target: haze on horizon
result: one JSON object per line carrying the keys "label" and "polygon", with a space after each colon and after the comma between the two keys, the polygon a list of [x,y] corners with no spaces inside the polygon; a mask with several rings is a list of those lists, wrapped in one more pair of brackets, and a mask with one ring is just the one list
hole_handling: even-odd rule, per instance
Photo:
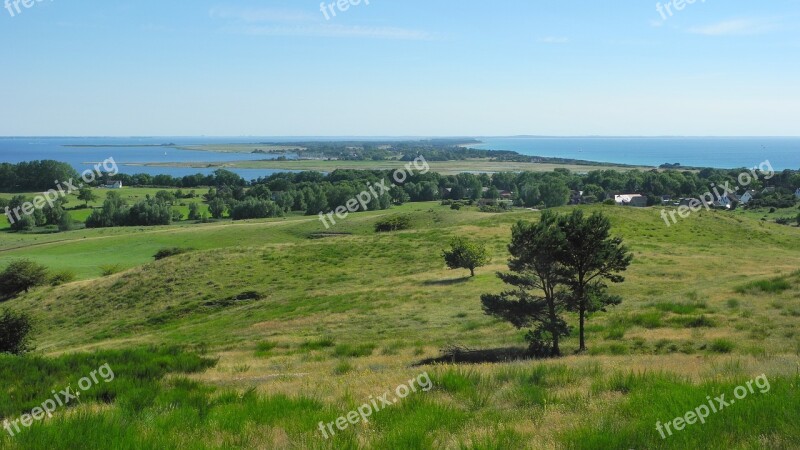
{"label": "haze on horizon", "polygon": [[591,136],[797,136],[800,113],[800,56],[800,1],[784,0],[765,3],[714,0],[698,1],[669,16],[656,11],[656,2],[627,0],[607,2],[509,0],[501,5],[479,1],[443,2],[371,0],[332,15],[321,12],[319,0],[219,1],[200,0],[187,3],[111,0],[99,4],[53,0],[14,13],[1,9],[0,136],[508,136],[512,135]]}

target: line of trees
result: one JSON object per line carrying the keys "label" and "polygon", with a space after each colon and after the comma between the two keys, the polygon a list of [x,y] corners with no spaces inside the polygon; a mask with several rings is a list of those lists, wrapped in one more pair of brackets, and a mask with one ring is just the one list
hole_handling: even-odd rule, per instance
{"label": "line of trees", "polygon": [[578,314],[579,351],[586,351],[585,321],[594,313],[621,302],[620,298],[607,293],[608,283],[620,283],[625,280],[620,274],[628,268],[633,258],[620,238],[612,237],[610,220],[599,212],[587,217],[578,209],[568,215],[560,216],[546,210],[538,223],[518,222],[512,229],[512,239],[508,249],[511,255],[508,265],[510,271],[498,273],[499,278],[509,286],[509,290],[496,294],[486,294],[481,297],[484,313],[507,321],[519,329],[528,328],[526,336],[532,355],[543,357],[561,355],[560,340],[572,332],[564,316],[567,311]]}

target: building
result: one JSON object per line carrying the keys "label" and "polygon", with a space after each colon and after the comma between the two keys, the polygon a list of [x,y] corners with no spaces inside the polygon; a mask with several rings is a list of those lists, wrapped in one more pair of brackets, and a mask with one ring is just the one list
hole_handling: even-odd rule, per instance
{"label": "building", "polygon": [[755,196],[757,192],[753,190],[749,190],[743,194],[740,198],[740,202],[745,205],[749,203]]}
{"label": "building", "polygon": [[615,195],[614,198],[615,202],[618,206],[647,207],[647,197],[639,194],[624,194],[622,195]]}
{"label": "building", "polygon": [[122,189],[123,185],[122,181],[109,180],[104,186],[104,188],[111,189]]}
{"label": "building", "polygon": [[738,204],[742,202],[740,197],[734,193],[727,193],[722,195],[719,199],[714,202],[713,205],[715,207],[727,209],[735,209]]}

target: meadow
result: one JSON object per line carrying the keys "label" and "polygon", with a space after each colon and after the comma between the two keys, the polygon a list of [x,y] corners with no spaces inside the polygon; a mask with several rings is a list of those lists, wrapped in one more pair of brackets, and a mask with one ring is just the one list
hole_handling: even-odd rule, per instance
{"label": "meadow", "polygon": [[[243,169],[265,169],[289,171],[309,171],[330,172],[347,169],[356,170],[396,170],[402,168],[407,162],[394,160],[370,161],[322,160],[324,159],[308,160],[266,160],[244,161],[215,162],[161,163],[145,163],[140,165],[151,167],[171,167]],[[467,172],[472,173],[490,173],[526,171],[535,172],[549,172],[555,169],[567,169],[574,172],[583,173],[598,170],[605,170],[610,169],[622,171],[633,170],[651,170],[653,167],[615,165],[611,164],[574,164],[518,162],[476,158],[454,161],[428,161],[432,171],[447,175],[454,175]]]}
{"label": "meadow", "polygon": [[[610,289],[624,299],[621,305],[589,318],[587,354],[575,354],[577,339],[571,336],[563,344],[564,358],[464,365],[418,365],[450,345],[485,350],[525,346],[522,332],[481,312],[480,295],[505,289],[494,272],[505,269],[511,225],[519,220],[537,220],[539,213],[527,210],[491,215],[469,207],[456,211],[436,203],[414,203],[388,210],[353,215],[329,231],[314,217],[292,216],[280,219],[75,231],[50,235],[0,234],[0,264],[26,257],[56,270],[75,270],[79,280],[63,286],[41,288],[1,305],[35,317],[36,361],[4,355],[0,374],[10,398],[0,401],[0,417],[17,417],[91,369],[108,361],[119,377],[104,391],[13,437],[0,433],[1,448],[227,448],[390,448],[525,449],[796,448],[800,438],[800,328],[800,229],[760,220],[761,215],[703,211],[668,228],[654,208],[637,209],[598,205],[580,208],[606,213],[635,256],[624,283]],[[417,392],[327,440],[318,431],[319,421],[327,423],[426,371],[435,385],[430,392]],[[656,427],[715,397],[763,374],[770,378],[770,391],[755,394],[663,440]],[[486,244],[493,260],[470,279],[467,271],[448,271],[440,255],[450,238],[463,235]],[[408,215],[413,226],[403,232],[375,233],[375,221],[391,215]],[[154,262],[153,255],[162,247],[192,248],[187,253]],[[117,273],[100,276],[108,264],[119,265]],[[41,381],[24,387],[23,382],[48,373]]]}

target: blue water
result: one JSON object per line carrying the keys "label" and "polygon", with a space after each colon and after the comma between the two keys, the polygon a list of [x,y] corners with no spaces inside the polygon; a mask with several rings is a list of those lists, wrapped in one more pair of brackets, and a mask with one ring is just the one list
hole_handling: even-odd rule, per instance
{"label": "blue water", "polygon": [[[80,171],[90,168],[91,164],[113,158],[117,164],[121,173],[131,174],[138,173],[146,173],[151,175],[166,174],[178,177],[200,173],[209,175],[217,168],[189,168],[125,166],[124,163],[169,162],[215,162],[274,159],[282,155],[272,154],[224,153],[200,151],[179,150],[167,147],[114,147],[110,145],[157,145],[168,143],[183,145],[265,142],[259,138],[175,138],[169,137],[147,138],[21,138],[0,138],[0,162],[18,163],[24,161],[50,159],[68,163]],[[248,180],[282,171],[263,169],[229,169]],[[109,147],[67,147],[64,145],[103,145],[108,143]]]}
{"label": "blue water", "polygon": [[[668,163],[679,163],[688,166],[726,168],[753,167],[768,159],[775,170],[800,169],[800,138],[556,138],[532,137],[498,138],[478,138],[484,143],[473,147],[497,150],[511,150],[526,155],[652,166]],[[214,162],[273,159],[280,155],[189,151],[158,147],[67,147],[63,145],[158,145],[166,143],[185,145],[267,142],[284,143],[313,140],[375,140],[379,138],[356,138],[224,137],[220,138],[192,137],[110,138],[99,137],[77,138],[0,138],[0,162],[17,162],[41,159],[50,159],[67,162],[79,170],[86,170],[91,162],[99,162],[113,156],[122,173],[168,174],[177,177],[198,173],[209,174],[216,168],[186,168],[125,166],[124,163],[162,162]],[[248,180],[270,175],[281,171],[265,169],[231,169]]]}
{"label": "blue water", "polygon": [[549,157],[559,157],[604,162],[651,166],[658,166],[665,163],[680,163],[686,166],[724,168],[754,167],[768,159],[775,170],[800,169],[800,138],[747,137],[743,138],[564,138],[517,137],[519,138],[478,138],[484,143],[474,148],[498,150],[511,150],[525,155]]}

